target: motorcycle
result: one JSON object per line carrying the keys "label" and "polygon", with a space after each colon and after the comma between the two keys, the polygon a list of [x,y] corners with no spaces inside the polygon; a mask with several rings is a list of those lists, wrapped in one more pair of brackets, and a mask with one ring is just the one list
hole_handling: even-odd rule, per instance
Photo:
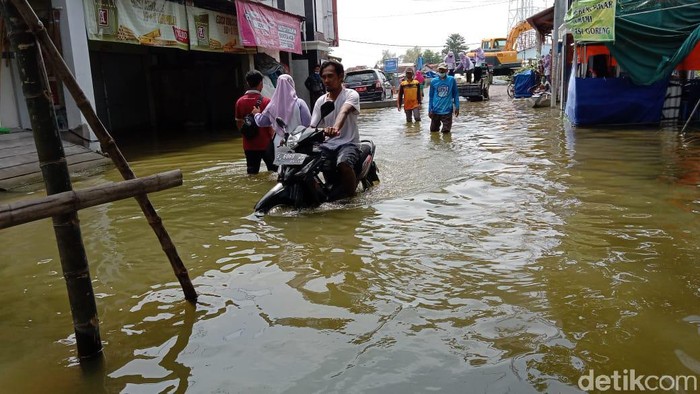
{"label": "motorcycle", "polygon": [[[325,102],[321,108],[321,119],[315,127],[309,127],[299,126],[289,134],[286,129],[286,125],[282,119],[277,117],[276,122],[284,132],[284,143],[276,150],[274,163],[278,166],[278,183],[259,200],[255,207],[255,214],[262,215],[267,213],[273,208],[279,206],[289,206],[296,209],[317,207],[324,202],[334,201],[332,190],[336,185],[333,179],[326,179],[322,177],[326,159],[319,145],[325,140],[324,129],[317,129],[321,121],[335,109],[334,102]],[[360,183],[365,191],[379,182],[377,166],[373,160],[376,148],[373,142],[369,140],[362,140],[360,144],[361,156],[355,172],[358,180],[357,187]]]}

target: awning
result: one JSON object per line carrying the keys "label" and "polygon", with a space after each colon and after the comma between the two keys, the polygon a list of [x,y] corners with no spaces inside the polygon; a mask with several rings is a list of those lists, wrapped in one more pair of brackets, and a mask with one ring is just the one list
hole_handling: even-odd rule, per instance
{"label": "awning", "polygon": [[553,28],[554,20],[554,6],[553,6],[526,18],[527,21],[540,35],[545,36],[548,34],[550,34]]}
{"label": "awning", "polygon": [[237,0],[236,3],[237,17],[242,45],[252,47],[256,46],[301,54],[301,29],[302,17],[267,6],[263,4]]}
{"label": "awning", "polygon": [[678,65],[677,70],[700,70],[700,42],[698,42],[688,56]]}

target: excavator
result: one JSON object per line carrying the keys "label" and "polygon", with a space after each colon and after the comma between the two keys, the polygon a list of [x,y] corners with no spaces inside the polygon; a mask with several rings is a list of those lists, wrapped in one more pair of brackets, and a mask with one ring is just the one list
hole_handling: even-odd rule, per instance
{"label": "excavator", "polygon": [[[516,24],[511,30],[506,38],[488,38],[482,39],[481,46],[484,52],[485,60],[492,72],[494,76],[503,75],[511,75],[515,69],[521,67],[521,61],[517,57],[517,52],[515,48],[516,41],[521,34],[533,28],[524,20]],[[470,51],[468,56],[475,58],[475,51]]]}

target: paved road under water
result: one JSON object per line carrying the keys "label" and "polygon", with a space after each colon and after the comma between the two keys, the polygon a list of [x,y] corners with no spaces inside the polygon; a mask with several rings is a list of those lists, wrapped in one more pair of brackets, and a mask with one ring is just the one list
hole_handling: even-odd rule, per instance
{"label": "paved road under water", "polygon": [[[256,201],[275,181],[270,174],[247,177],[239,140],[220,136],[162,142],[156,147],[123,148],[139,176],[177,168],[183,169],[185,185],[152,196],[201,296],[195,309],[185,302],[171,269],[134,201],[122,201],[79,212],[98,304],[105,353],[104,364],[83,372],[76,360],[70,312],[50,221],[46,220],[0,231],[0,300],[0,387],[9,392],[240,392],[244,393],[533,392],[577,392],[578,379],[592,369],[598,375],[635,369],[637,374],[700,375],[700,246],[700,135],[661,130],[565,130],[557,111],[534,109],[500,96],[489,102],[464,103],[451,135],[429,134],[426,114],[423,125],[407,124],[395,108],[363,111],[360,120],[362,135],[375,141],[382,185],[350,202],[302,212],[280,212],[260,219],[250,214]],[[120,179],[115,171],[80,179],[77,188]],[[0,194],[0,203],[41,195],[28,191]]]}

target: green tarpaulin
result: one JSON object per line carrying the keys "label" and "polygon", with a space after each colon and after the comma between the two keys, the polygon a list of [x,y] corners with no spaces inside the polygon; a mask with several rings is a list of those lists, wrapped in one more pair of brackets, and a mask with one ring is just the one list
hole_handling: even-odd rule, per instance
{"label": "green tarpaulin", "polygon": [[674,69],[693,49],[700,39],[700,1],[696,0],[617,0],[617,6],[615,22],[616,37],[614,42],[605,43],[621,67],[637,85],[648,85],[668,77]]}

